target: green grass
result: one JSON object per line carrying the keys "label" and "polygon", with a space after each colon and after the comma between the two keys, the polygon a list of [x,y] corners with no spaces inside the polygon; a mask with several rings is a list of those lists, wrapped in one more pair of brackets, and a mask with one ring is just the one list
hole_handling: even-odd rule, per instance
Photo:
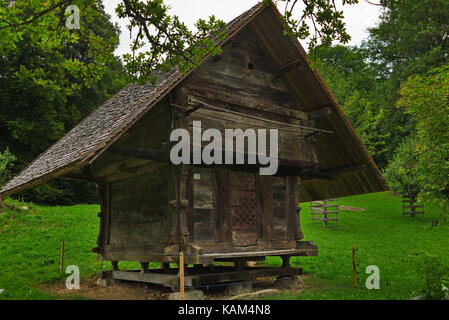
{"label": "green grass", "polygon": [[[440,257],[444,264],[449,266],[449,226],[447,222],[432,228],[432,221],[440,218],[438,209],[426,207],[424,216],[413,218],[402,215],[402,198],[390,196],[387,192],[366,195],[341,198],[339,204],[367,209],[363,212],[349,211],[340,211],[338,225],[331,222],[324,229],[319,221],[311,221],[309,204],[303,204],[301,223],[305,238],[316,243],[319,249],[319,257],[292,258],[293,262],[303,268],[305,273],[311,276],[305,283],[311,287],[298,295],[285,293],[270,297],[272,299],[409,299],[419,294],[422,286],[423,274],[418,274],[418,267],[427,253]],[[368,290],[365,286],[366,279],[369,275],[364,273],[368,265],[377,265],[380,269],[380,290]],[[353,288],[352,261],[352,245],[357,247],[358,288]],[[280,264],[279,259],[271,259],[271,264]]]}
{"label": "green grass", "polygon": [[[306,239],[314,241],[319,247],[319,257],[292,258],[293,264],[301,266],[309,277],[306,282],[309,288],[300,294],[283,293],[269,298],[274,299],[408,299],[418,294],[421,286],[421,276],[417,271],[422,255],[428,253],[439,256],[445,264],[449,266],[449,257],[447,253],[449,246],[449,224],[444,223],[437,227],[431,227],[431,221],[439,218],[437,209],[426,207],[426,215],[413,219],[401,214],[401,200],[386,193],[379,193],[340,199],[340,204],[367,209],[363,212],[341,211],[338,225],[332,223],[324,229],[320,222],[312,222],[308,204],[303,204],[301,223]],[[90,278],[99,273],[102,264],[90,250],[96,246],[99,207],[95,205],[83,205],[68,207],[40,207],[8,200],[5,202],[9,208],[0,214],[0,288],[6,290],[0,295],[0,299],[50,299],[55,298],[39,290],[40,285],[55,282],[62,283],[67,275],[59,273],[59,259],[60,239],[65,238],[65,265],[77,265],[80,269],[82,278]],[[364,288],[365,268],[373,264],[380,268],[381,278],[381,290],[368,290]],[[353,245],[358,248],[359,289],[352,288],[352,270],[351,249]],[[280,264],[280,259],[272,258],[268,262],[276,265]],[[103,263],[103,269],[110,269],[110,263]],[[29,206],[29,210],[17,209],[24,205]],[[129,263],[126,267],[137,266]]]}

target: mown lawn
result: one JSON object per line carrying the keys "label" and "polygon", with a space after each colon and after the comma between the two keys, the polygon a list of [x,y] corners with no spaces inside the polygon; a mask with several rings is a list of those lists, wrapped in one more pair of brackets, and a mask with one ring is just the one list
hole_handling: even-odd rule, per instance
{"label": "mown lawn", "polygon": [[[418,270],[426,254],[435,255],[442,259],[444,264],[449,266],[449,223],[440,221],[439,227],[432,227],[432,220],[440,219],[439,212],[436,208],[425,207],[425,216],[414,218],[402,215],[402,201],[400,197],[394,197],[387,193],[378,193],[367,195],[341,198],[339,204],[367,209],[363,212],[349,211],[340,211],[338,226],[332,222],[324,229],[319,221],[311,221],[309,204],[303,204],[301,223],[306,239],[315,242],[319,249],[319,257],[293,258],[311,277],[306,280],[306,284],[312,287],[298,295],[280,294],[270,299],[409,299],[420,294],[424,275]],[[369,274],[364,274],[368,265],[377,265],[380,270],[380,290],[367,290],[364,283]],[[358,288],[354,289],[352,279],[352,246],[357,246]],[[271,263],[281,263],[275,259]]]}
{"label": "mown lawn", "polygon": [[[302,228],[307,240],[313,240],[319,247],[319,257],[292,258],[292,262],[301,266],[309,276],[306,281],[309,288],[300,294],[280,294],[268,298],[273,299],[409,299],[418,294],[421,287],[422,275],[418,271],[418,266],[424,254],[431,254],[439,256],[449,266],[449,222],[442,223],[437,227],[432,227],[432,220],[439,219],[438,210],[427,207],[425,215],[414,219],[401,214],[401,200],[386,193],[341,198],[339,204],[367,209],[364,211],[341,211],[338,225],[332,223],[324,229],[318,221],[311,222],[309,204],[304,204],[301,218]],[[78,265],[83,279],[95,276],[101,268],[109,269],[111,264],[98,261],[90,249],[95,247],[99,220],[97,216],[100,207],[93,205],[84,205],[69,207],[42,207],[25,204],[30,210],[7,210],[0,214],[0,288],[5,290],[0,295],[0,299],[50,299],[55,298],[38,290],[40,285],[53,282],[63,282],[67,275],[59,273],[59,259],[60,239],[65,238],[65,265]],[[367,290],[364,285],[366,277],[365,268],[369,265],[378,265],[381,275],[381,290]],[[359,289],[354,289],[352,285],[352,266],[351,249],[355,245],[358,249]],[[18,207],[25,205],[7,200],[8,205]],[[267,263],[279,265],[280,259],[272,258]]]}

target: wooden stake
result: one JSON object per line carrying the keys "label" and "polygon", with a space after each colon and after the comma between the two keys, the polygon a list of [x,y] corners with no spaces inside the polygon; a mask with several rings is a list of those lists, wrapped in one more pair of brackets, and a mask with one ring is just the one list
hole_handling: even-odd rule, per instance
{"label": "wooden stake", "polygon": [[180,250],[179,257],[179,263],[180,281],[180,300],[184,300],[185,297],[184,292],[185,287],[184,286],[185,281],[184,280],[184,253],[181,251]]}
{"label": "wooden stake", "polygon": [[354,245],[352,248],[352,253],[353,271],[353,283],[354,287],[357,287],[357,271],[356,254],[357,249]]}
{"label": "wooden stake", "polygon": [[64,271],[64,252],[65,244],[64,239],[61,239],[61,243],[60,256],[60,272],[63,273]]}

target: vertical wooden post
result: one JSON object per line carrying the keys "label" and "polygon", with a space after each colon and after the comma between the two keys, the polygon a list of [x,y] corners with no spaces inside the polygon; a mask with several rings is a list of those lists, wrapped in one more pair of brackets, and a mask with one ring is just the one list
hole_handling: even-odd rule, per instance
{"label": "vertical wooden post", "polygon": [[63,238],[61,240],[60,258],[60,272],[63,273],[64,271],[64,256],[65,242]]}
{"label": "vertical wooden post", "polygon": [[184,253],[185,252],[181,251],[179,253],[179,263],[180,281],[180,300],[184,300],[185,296],[184,295],[184,288],[185,290],[184,283],[185,283],[184,278]]}
{"label": "vertical wooden post", "polygon": [[353,271],[353,283],[354,287],[357,287],[357,271],[356,254],[357,249],[354,245],[352,248],[352,253]]}

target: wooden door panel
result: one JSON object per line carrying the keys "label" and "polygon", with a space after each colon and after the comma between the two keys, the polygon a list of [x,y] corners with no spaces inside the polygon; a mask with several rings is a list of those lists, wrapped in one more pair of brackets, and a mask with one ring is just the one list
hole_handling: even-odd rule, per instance
{"label": "wooden door panel", "polygon": [[251,173],[237,172],[231,172],[231,198],[232,224],[232,238],[234,246],[247,246],[256,244],[257,240],[257,223],[256,204],[255,175]]}

